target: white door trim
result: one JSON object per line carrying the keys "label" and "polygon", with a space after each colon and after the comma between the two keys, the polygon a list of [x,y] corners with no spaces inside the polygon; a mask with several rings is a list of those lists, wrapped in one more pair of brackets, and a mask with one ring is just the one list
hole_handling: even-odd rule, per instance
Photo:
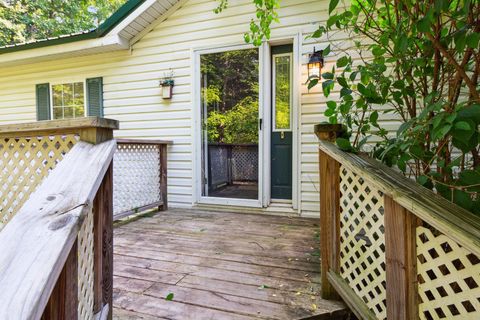
{"label": "white door trim", "polygon": [[300,181],[301,175],[301,135],[300,130],[301,108],[301,95],[300,91],[301,85],[302,59],[301,61],[302,34],[298,33],[294,35],[276,38],[272,38],[268,43],[264,42],[259,49],[259,116],[262,120],[262,129],[259,133],[259,200],[218,198],[210,197],[202,197],[201,192],[201,137],[199,133],[201,128],[200,97],[199,87],[200,75],[200,54],[223,52],[231,50],[254,48],[254,46],[246,44],[228,44],[222,46],[191,48],[191,75],[192,100],[193,114],[192,137],[193,144],[192,148],[193,154],[192,169],[194,178],[192,204],[214,204],[253,207],[268,207],[271,203],[271,165],[270,161],[271,155],[271,56],[270,44],[276,45],[276,42],[293,42],[293,70],[292,141],[292,163],[292,208],[299,212],[301,207],[301,185]]}
{"label": "white door trim", "polygon": [[[214,204],[253,207],[262,207],[263,191],[263,180],[264,168],[263,163],[264,155],[263,126],[259,133],[259,164],[258,173],[259,176],[258,187],[259,192],[257,200],[245,199],[223,198],[202,196],[202,170],[201,166],[202,160],[202,135],[200,134],[202,126],[201,124],[202,118],[200,110],[201,109],[200,100],[200,78],[201,74],[200,69],[200,55],[204,54],[224,52],[227,51],[255,48],[254,46],[246,44],[233,45],[218,47],[192,49],[191,53],[193,64],[192,88],[193,94],[192,93],[193,118],[192,135],[194,156],[193,167],[194,176],[193,197],[193,204],[197,203],[202,204]],[[259,118],[262,118],[264,102],[262,98],[264,95],[264,75],[262,59],[264,52],[263,46],[259,48]]]}

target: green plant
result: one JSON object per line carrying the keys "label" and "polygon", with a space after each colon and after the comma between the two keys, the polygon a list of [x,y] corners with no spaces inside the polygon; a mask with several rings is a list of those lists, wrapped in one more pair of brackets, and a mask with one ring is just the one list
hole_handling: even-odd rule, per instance
{"label": "green plant", "polygon": [[[479,93],[480,53],[479,49],[480,29],[480,1],[443,1],[439,0],[402,2],[357,0],[335,11],[339,1],[333,0],[330,4],[330,16],[325,26],[320,27],[311,37],[318,38],[340,31],[347,32],[354,39],[361,39],[354,43],[361,59],[357,62],[349,52],[345,52],[337,60],[336,67],[317,78],[310,79],[309,88],[321,81],[324,94],[327,98],[336,85],[340,90],[340,100],[328,101],[326,115],[331,123],[340,122],[346,126],[349,139],[339,139],[339,147],[349,150],[362,150],[374,135],[377,141],[372,151],[373,155],[389,165],[398,167],[404,174],[414,177],[420,184],[435,190],[446,198],[480,215],[480,151],[479,147],[480,103]],[[390,134],[384,123],[378,122],[382,115],[389,119],[397,119],[400,124],[395,135]]]}
{"label": "green plant", "polygon": [[[434,190],[450,200],[475,213],[480,214],[480,93],[479,77],[480,73],[480,0],[417,0],[401,1],[379,0],[353,0],[347,3],[339,0],[330,0],[329,5],[329,17],[325,25],[321,25],[310,37],[328,41],[337,32],[347,33],[352,40],[354,49],[344,50],[331,44],[324,51],[324,56],[333,50],[337,56],[336,66],[321,75],[309,79],[309,89],[319,85],[327,98],[334,89],[339,91],[340,99],[328,101],[325,114],[331,123],[342,123],[347,129],[345,136],[337,140],[339,147],[348,151],[371,151],[372,155],[389,165],[398,167],[404,174],[413,178],[426,187]],[[270,26],[271,20],[259,15],[258,26]],[[268,9],[262,1],[254,1],[255,5]],[[278,17],[275,11],[272,17]]]}

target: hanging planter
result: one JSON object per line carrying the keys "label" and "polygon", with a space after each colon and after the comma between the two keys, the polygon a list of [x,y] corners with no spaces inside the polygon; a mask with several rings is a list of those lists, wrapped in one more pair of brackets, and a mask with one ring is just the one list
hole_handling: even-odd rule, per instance
{"label": "hanging planter", "polygon": [[166,74],[165,77],[160,81],[160,85],[162,88],[162,98],[165,99],[171,99],[173,94],[174,81],[173,78],[173,72],[172,70],[168,76]]}

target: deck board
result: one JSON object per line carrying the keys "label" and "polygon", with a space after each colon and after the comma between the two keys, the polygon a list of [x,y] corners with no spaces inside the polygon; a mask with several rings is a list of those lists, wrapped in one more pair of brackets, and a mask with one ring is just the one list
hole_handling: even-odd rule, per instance
{"label": "deck board", "polygon": [[[339,302],[322,300],[319,295],[320,283],[318,248],[318,227],[316,220],[273,216],[181,209],[171,209],[115,228],[114,247],[114,319],[302,319],[316,316],[320,319],[343,319],[346,313],[344,305]],[[164,299],[169,293],[175,294],[172,302]]]}

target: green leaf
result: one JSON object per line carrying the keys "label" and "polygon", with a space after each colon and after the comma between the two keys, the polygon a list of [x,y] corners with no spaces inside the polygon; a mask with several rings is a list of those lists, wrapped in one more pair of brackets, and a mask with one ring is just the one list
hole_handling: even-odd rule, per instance
{"label": "green leaf", "polygon": [[322,78],[325,79],[329,79],[329,80],[334,78],[334,74],[330,72],[326,72],[322,74]]}
{"label": "green leaf", "polygon": [[430,180],[427,176],[423,175],[422,175],[417,178],[417,183],[418,183],[423,186],[427,184]]}
{"label": "green leaf", "polygon": [[322,86],[323,92],[326,98],[327,97],[328,97],[334,84],[333,80],[327,80],[323,82],[322,81]]}
{"label": "green leaf", "polygon": [[458,190],[457,189],[453,191],[453,202],[467,210],[471,210],[473,205],[473,201],[469,193],[465,192],[466,191]]}
{"label": "green leaf", "polygon": [[472,129],[467,121],[460,121],[455,123],[455,129],[467,131],[473,130]]}
{"label": "green leaf", "polygon": [[313,78],[315,79],[311,79],[308,83],[308,90],[309,90],[314,87],[318,84],[319,80],[318,78]]}
{"label": "green leaf", "polygon": [[345,78],[343,77],[337,77],[337,80],[340,85],[345,88],[349,88],[349,86]]}
{"label": "green leaf", "polygon": [[174,293],[170,293],[166,296],[165,300],[170,301],[172,301],[174,297]]}
{"label": "green leaf", "polygon": [[376,124],[378,119],[379,115],[377,111],[375,111],[371,113],[370,118],[370,122],[373,122],[371,123]]}
{"label": "green leaf", "polygon": [[342,150],[345,151],[352,151],[353,149],[352,145],[351,144],[349,139],[341,138],[337,138],[336,141],[337,146]]}
{"label": "green leaf", "polygon": [[336,64],[338,68],[346,67],[345,66],[349,63],[349,59],[348,56],[342,56],[342,57],[338,59]]}
{"label": "green leaf", "polygon": [[329,7],[329,14],[331,14],[334,9],[335,11],[335,9],[337,6],[339,2],[339,0],[330,0]]}
{"label": "green leaf", "polygon": [[330,109],[335,109],[337,105],[337,102],[335,101],[327,101],[327,108]]}
{"label": "green leaf", "polygon": [[466,43],[470,48],[474,49],[478,49],[479,42],[480,38],[480,33],[473,32],[466,36]]}
{"label": "green leaf", "polygon": [[330,45],[328,45],[323,51],[323,55],[325,56],[329,56],[327,55],[329,54],[331,50]]}
{"label": "green leaf", "polygon": [[420,19],[417,24],[417,27],[419,31],[425,33],[430,31],[430,19],[427,17],[423,17],[425,18]]}

